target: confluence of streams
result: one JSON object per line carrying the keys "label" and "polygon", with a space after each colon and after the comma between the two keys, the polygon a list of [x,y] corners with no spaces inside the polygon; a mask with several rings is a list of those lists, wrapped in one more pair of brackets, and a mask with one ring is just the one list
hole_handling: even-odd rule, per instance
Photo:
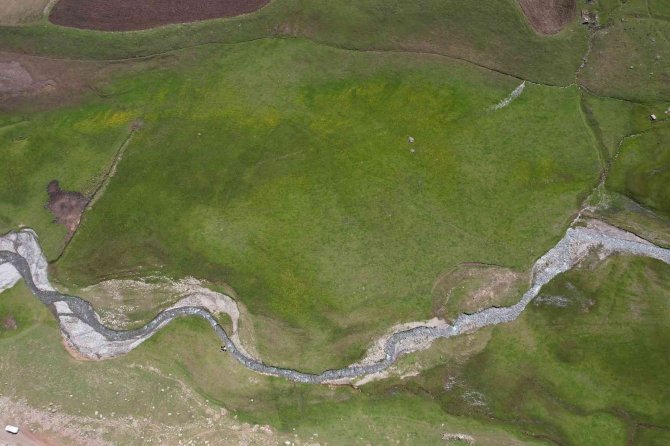
{"label": "confluence of streams", "polygon": [[[394,363],[401,355],[429,347],[435,339],[448,338],[484,327],[514,321],[545,284],[558,275],[569,270],[591,253],[596,253],[603,259],[613,253],[620,253],[650,257],[670,264],[670,250],[659,247],[633,234],[594,219],[584,220],[578,218],[562,239],[533,265],[531,285],[517,304],[507,307],[493,307],[471,314],[461,314],[452,325],[441,319],[411,323],[392,331],[375,342],[378,348],[371,348],[362,360],[341,369],[327,370],[317,375],[268,365],[246,352],[237,335],[237,322],[235,318],[232,337],[217,321],[213,312],[204,305],[176,305],[158,314],[155,318],[139,329],[123,331],[112,329],[104,325],[90,303],[78,297],[62,294],[50,284],[47,274],[47,262],[34,231],[25,229],[0,236],[0,292],[13,286],[22,278],[35,296],[52,310],[58,319],[64,340],[76,354],[88,358],[101,359],[114,357],[129,352],[177,317],[188,315],[201,317],[207,321],[234,358],[247,368],[260,373],[304,383],[348,383],[357,378],[382,372]],[[222,299],[232,300],[227,296],[221,295]],[[234,311],[239,315],[235,304]]]}

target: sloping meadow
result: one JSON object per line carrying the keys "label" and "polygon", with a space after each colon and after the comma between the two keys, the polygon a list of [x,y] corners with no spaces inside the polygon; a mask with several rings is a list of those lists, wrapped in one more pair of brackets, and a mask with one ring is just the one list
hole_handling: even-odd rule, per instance
{"label": "sloping meadow", "polygon": [[109,109],[142,110],[144,125],[131,142],[110,185],[88,215],[55,271],[63,282],[83,286],[111,276],[162,273],[176,277],[193,276],[232,286],[257,319],[258,350],[269,362],[315,370],[341,365],[359,357],[369,341],[394,323],[430,317],[432,283],[443,272],[464,261],[498,264],[524,271],[559,238],[582,199],[597,182],[598,161],[591,136],[580,115],[577,90],[529,85],[507,108],[491,109],[519,85],[517,80],[438,57],[375,54],[336,50],[303,41],[259,41],[232,47],[211,47],[176,55],[134,76],[128,76],[107,86]]}
{"label": "sloping meadow", "polygon": [[[121,59],[144,56],[214,43],[236,43],[271,37],[302,37],[337,47],[364,50],[412,51],[443,54],[472,61],[478,64],[540,82],[565,85],[573,81],[575,72],[587,47],[587,34],[575,20],[559,33],[548,38],[537,34],[531,27],[516,0],[483,0],[465,5],[460,0],[428,0],[420,2],[400,2],[393,0],[363,0],[353,3],[347,0],[274,0],[257,12],[238,17],[167,26],[140,32],[100,32],[55,26],[45,19],[40,23],[18,27],[0,26],[0,49],[73,58],[100,59]],[[141,7],[130,16],[121,12],[129,20],[123,24],[128,30],[142,17]],[[120,17],[114,17],[99,8],[92,13],[103,21],[116,21]],[[91,2],[75,2],[90,7]],[[189,12],[197,14],[197,8],[191,7]],[[244,2],[248,7],[256,3]]]}

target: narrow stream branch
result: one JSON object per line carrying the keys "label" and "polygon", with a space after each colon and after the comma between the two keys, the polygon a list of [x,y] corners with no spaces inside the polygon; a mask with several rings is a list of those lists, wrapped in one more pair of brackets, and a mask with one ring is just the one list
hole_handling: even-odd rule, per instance
{"label": "narrow stream branch", "polygon": [[268,365],[246,352],[235,332],[232,338],[218,322],[213,313],[203,306],[175,306],[160,313],[143,327],[134,330],[120,331],[105,326],[90,303],[80,298],[59,293],[48,281],[47,263],[35,232],[29,229],[9,233],[0,237],[0,292],[13,286],[22,278],[35,296],[44,304],[50,307],[58,319],[64,340],[76,354],[86,358],[103,359],[122,355],[131,351],[175,318],[188,315],[200,317],[208,322],[230,354],[245,367],[262,374],[280,377],[303,383],[349,383],[355,378],[382,372],[394,363],[400,355],[428,348],[433,341],[479,330],[484,327],[514,321],[544,286],[556,276],[569,270],[594,251],[603,259],[612,254],[619,253],[650,257],[670,264],[670,250],[659,247],[635,235],[597,220],[583,220],[579,216],[561,240],[534,264],[530,287],[516,304],[508,307],[492,307],[470,314],[461,314],[452,325],[441,319],[407,324],[394,330],[376,341],[361,361],[340,369],[328,370],[318,374],[304,373],[296,370]]}

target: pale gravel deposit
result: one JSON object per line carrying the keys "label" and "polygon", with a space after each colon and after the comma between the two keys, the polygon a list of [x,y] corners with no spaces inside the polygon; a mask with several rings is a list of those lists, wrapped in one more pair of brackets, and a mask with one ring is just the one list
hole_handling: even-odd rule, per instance
{"label": "pale gravel deposit", "polygon": [[[650,257],[670,264],[670,250],[661,248],[632,234],[599,221],[578,219],[558,243],[535,263],[532,274],[532,283],[519,302],[509,307],[492,307],[470,314],[461,314],[452,325],[438,318],[425,321],[408,323],[395,326],[373,344],[361,361],[341,369],[325,371],[319,374],[310,374],[267,365],[244,350],[237,335],[239,310],[235,301],[228,296],[205,289],[199,289],[171,307],[163,311],[143,327],[135,330],[117,331],[104,325],[90,303],[82,299],[57,292],[49,283],[46,270],[47,264],[34,231],[26,229],[0,237],[0,291],[11,287],[22,277],[35,296],[53,309],[60,323],[62,335],[71,349],[84,358],[103,359],[124,354],[132,350],[176,317],[187,315],[198,316],[208,321],[229,352],[245,367],[260,373],[306,383],[353,383],[360,377],[383,378],[384,373],[401,355],[428,348],[436,339],[452,337],[488,326],[513,321],[538,294],[541,288],[556,276],[569,270],[594,252],[601,260],[614,253],[621,253]],[[227,313],[233,321],[233,333],[230,337],[213,316],[217,313]]]}
{"label": "pale gravel deposit", "polygon": [[523,91],[525,87],[526,82],[524,80],[520,85],[515,88],[507,97],[502,100],[497,104],[491,107],[492,112],[493,111],[501,109],[509,105],[513,101],[520,96]]}
{"label": "pale gravel deposit", "polygon": [[[123,302],[124,293],[134,293],[142,296],[157,295],[164,295],[166,300],[170,302],[178,301],[170,306],[168,310],[187,307],[200,307],[204,308],[214,315],[226,314],[230,317],[232,326],[231,339],[246,356],[253,356],[243,348],[239,332],[240,310],[236,301],[228,295],[214,291],[205,287],[201,281],[192,277],[188,277],[175,282],[165,277],[150,277],[151,281],[139,280],[107,280],[80,290],[86,295],[96,295],[110,298],[116,302]],[[137,309],[127,305],[117,305],[116,311],[106,311],[98,317],[103,324],[115,329],[125,328],[129,323],[126,312]]]}

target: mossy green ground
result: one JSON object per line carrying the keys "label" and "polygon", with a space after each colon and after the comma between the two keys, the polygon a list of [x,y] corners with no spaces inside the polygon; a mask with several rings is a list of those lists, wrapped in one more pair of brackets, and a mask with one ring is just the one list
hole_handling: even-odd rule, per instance
{"label": "mossy green ground", "polygon": [[[0,28],[0,48],[75,58],[120,59],[166,52],[161,56],[118,62],[123,69],[103,82],[92,80],[92,93],[50,111],[6,113],[0,121],[0,210],[0,232],[24,224],[36,229],[50,259],[61,253],[64,233],[44,209],[46,183],[57,177],[66,190],[92,191],[136,117],[144,120],[110,184],[61,260],[52,265],[52,276],[69,285],[84,285],[108,278],[141,276],[156,272],[178,278],[190,275],[233,286],[251,313],[259,351],[267,362],[316,371],[356,361],[369,342],[394,323],[431,317],[431,288],[438,275],[465,261],[498,264],[522,272],[558,240],[583,199],[597,182],[599,168],[612,162],[607,187],[622,194],[607,212],[654,240],[666,240],[665,123],[649,124],[648,113],[661,114],[668,104],[666,51],[668,30],[662,1],[603,2],[611,28],[595,37],[587,66],[574,76],[586,49],[586,32],[574,24],[557,36],[539,37],[530,30],[514,1],[452,2],[309,2],[277,0],[257,15],[120,35],[63,29],[44,23],[16,28]],[[204,322],[180,320],[124,358],[98,363],[74,361],[60,346],[54,320],[21,286],[0,296],[0,315],[14,315],[19,331],[0,331],[0,370],[10,396],[25,397],[38,407],[56,399],[66,413],[114,412],[186,422],[192,406],[160,395],[160,387],[181,394],[174,381],[135,366],[148,365],[182,380],[206,398],[235,412],[240,418],[308,436],[319,431],[329,444],[436,444],[444,432],[470,432],[482,444],[664,444],[668,437],[668,397],[662,373],[667,367],[668,268],[650,261],[621,258],[556,279],[543,293],[567,294],[571,303],[566,309],[532,305],[517,322],[437,344],[433,349],[402,359],[398,367],[413,373],[421,365],[430,369],[415,378],[393,379],[354,390],[301,386],[252,374],[217,352],[218,342]],[[454,57],[564,89],[528,83],[522,95],[503,110],[492,111],[522,80],[455,61]],[[626,194],[657,213],[635,207],[635,220],[613,208],[633,209]],[[397,49],[452,56],[401,53]],[[586,84],[592,96],[572,83]],[[273,35],[310,38],[272,39]]]}
{"label": "mossy green ground", "polygon": [[[542,298],[530,305],[515,323],[494,328],[490,340],[483,351],[472,356],[462,368],[451,364],[438,367],[416,379],[414,394],[428,392],[450,413],[508,423],[523,432],[531,432],[556,444],[650,444],[640,438],[667,438],[670,409],[665,376],[669,361],[666,347],[670,339],[667,299],[670,283],[669,266],[655,261],[625,257],[616,257],[606,262],[571,272],[557,278],[542,290],[541,296],[563,297],[564,307],[553,306]],[[450,382],[451,390],[444,392],[444,385]]]}
{"label": "mossy green ground", "polygon": [[421,2],[398,2],[394,0],[364,0],[353,4],[346,0],[275,0],[256,13],[237,18],[166,27],[142,32],[106,33],[62,28],[46,23],[20,27],[0,27],[0,48],[19,49],[23,52],[100,59],[117,59],[140,56],[211,43],[235,43],[275,36],[301,37],[343,48],[370,50],[403,50],[433,52],[473,60],[480,64],[541,82],[566,83],[570,81],[586,47],[585,31],[575,23],[555,37],[543,38],[532,31],[515,0],[486,0],[470,4],[466,7],[458,0],[429,0]]}
{"label": "mossy green ground", "polygon": [[652,130],[635,137],[627,139],[621,146],[619,155],[614,164],[612,173],[608,179],[607,186],[612,190],[626,195],[648,208],[666,217],[670,217],[670,190],[668,186],[670,179],[670,173],[668,169],[670,161],[670,151],[667,144],[670,139],[670,125],[657,125]]}
{"label": "mossy green ground", "polygon": [[[394,444],[412,441],[421,444],[435,444],[446,430],[467,431],[481,435],[482,444],[536,444],[517,440],[502,428],[477,421],[454,417],[444,412],[434,403],[413,395],[390,397],[383,392],[362,393],[347,387],[329,388],[296,384],[255,374],[242,367],[228,355],[219,354],[212,347],[217,341],[208,324],[194,318],[176,321],[130,354],[120,358],[99,362],[83,362],[72,359],[62,347],[57,324],[51,315],[21,284],[4,294],[0,303],[0,313],[13,315],[19,327],[15,330],[0,330],[0,369],[2,373],[2,396],[24,398],[33,406],[48,409],[51,403],[60,412],[90,419],[96,410],[100,417],[142,421],[146,418],[170,426],[184,425],[207,416],[220,405],[231,411],[229,417],[252,423],[269,424],[287,434],[298,433],[302,439],[317,434],[329,444]],[[124,426],[107,430],[108,439],[117,444],[136,444]],[[197,397],[185,392],[182,383],[194,389]],[[226,433],[222,431],[218,444],[225,444]],[[140,433],[150,438],[151,431]]]}
{"label": "mossy green ground", "polygon": [[[596,181],[599,166],[589,131],[580,114],[578,91],[530,85],[513,104],[496,112],[489,109],[516,87],[518,81],[437,57],[368,54],[332,49],[307,42],[280,40],[193,51],[182,56],[185,63],[152,68],[108,88],[119,91],[107,105],[110,109],[143,109],[144,128],[132,140],[111,184],[86,219],[55,270],[62,281],[84,285],[112,276],[158,272],[176,277],[190,275],[231,285],[252,313],[275,320],[271,330],[265,320],[258,326],[259,345],[270,361],[316,369],[345,364],[359,356],[371,338],[396,322],[430,317],[432,283],[443,272],[464,261],[505,265],[522,271],[557,241],[581,201]],[[286,346],[272,345],[278,334]]]}
{"label": "mossy green ground", "polygon": [[662,444],[670,431],[668,397],[665,375],[668,365],[667,344],[670,340],[667,299],[670,286],[668,266],[655,261],[618,256],[602,264],[595,264],[559,277],[544,289],[541,296],[560,296],[568,300],[565,307],[550,306],[545,299],[535,303],[515,322],[461,338],[440,342],[432,349],[401,362],[433,364],[433,368],[414,378],[385,380],[356,390],[291,384],[283,380],[254,375],[226,356],[212,351],[216,340],[206,323],[187,319],[174,323],[126,357],[100,362],[80,362],[70,358],[59,343],[57,326],[50,314],[21,285],[3,295],[0,311],[14,315],[19,329],[0,332],[0,367],[3,371],[3,395],[26,397],[33,406],[45,407],[53,401],[64,414],[87,415],[96,410],[105,416],[145,416],[167,424],[182,423],[204,415],[203,408],[184,396],[179,381],[186,383],[215,407],[220,404],[250,423],[269,423],[282,431],[306,438],[316,433],[329,444],[436,444],[444,432],[465,432],[476,437],[479,444],[630,444],[637,445]]}
{"label": "mossy green ground", "polygon": [[65,190],[74,190],[91,193],[119,146],[128,135],[128,120],[132,113],[119,109],[112,111],[103,104],[91,104],[85,108],[77,107],[60,108],[56,110],[20,115],[0,115],[0,153],[3,158],[0,179],[0,231],[5,231],[21,225],[27,225],[35,229],[41,237],[44,249],[52,256],[61,250],[66,232],[65,228],[52,224],[53,218],[44,208],[46,201],[46,185],[51,180],[58,179]]}

